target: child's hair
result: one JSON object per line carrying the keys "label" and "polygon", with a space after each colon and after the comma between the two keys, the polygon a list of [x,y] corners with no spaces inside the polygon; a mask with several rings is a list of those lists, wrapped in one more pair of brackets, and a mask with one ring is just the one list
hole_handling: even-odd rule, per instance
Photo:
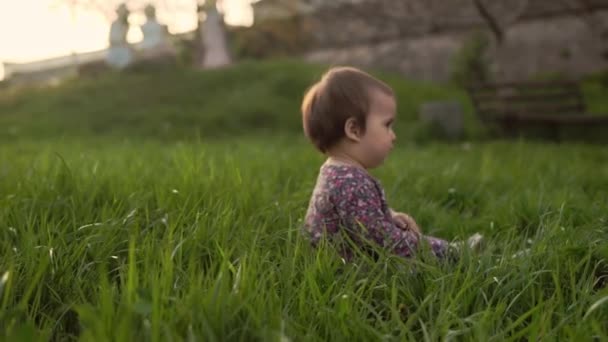
{"label": "child's hair", "polygon": [[308,89],[304,97],[301,107],[304,133],[319,150],[324,153],[344,136],[344,126],[347,119],[353,117],[364,133],[365,131],[366,117],[370,109],[371,101],[371,90],[378,90],[394,97],[394,92],[387,84],[360,70],[352,67],[334,67],[327,71],[318,82]]}

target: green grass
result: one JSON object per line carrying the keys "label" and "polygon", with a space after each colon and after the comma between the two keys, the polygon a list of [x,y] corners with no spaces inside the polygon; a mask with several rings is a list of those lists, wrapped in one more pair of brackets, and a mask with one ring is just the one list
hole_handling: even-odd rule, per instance
{"label": "green grass", "polygon": [[[287,73],[269,76],[272,64],[250,64],[222,76],[216,73],[141,74],[80,81],[56,88],[1,95],[0,104],[1,137],[0,158],[0,340],[80,340],[87,341],[178,340],[201,341],[467,340],[480,341],[563,340],[608,340],[608,211],[608,151],[602,146],[505,141],[452,144],[412,144],[414,105],[427,99],[461,94],[456,90],[388,78],[400,90],[404,119],[396,129],[401,142],[383,167],[373,172],[384,184],[390,205],[413,215],[426,233],[452,240],[460,239],[478,231],[487,236],[489,246],[479,255],[463,254],[457,263],[441,263],[424,255],[408,260],[384,254],[376,263],[363,259],[345,266],[328,245],[314,251],[303,237],[299,228],[322,159],[301,136],[297,111],[298,98],[314,70],[323,70],[287,61],[274,67]],[[218,115],[235,112],[233,119],[253,114],[248,108],[262,108],[270,123],[261,127]],[[231,99],[229,88],[244,89],[240,98],[253,104],[220,101]],[[172,128],[164,133],[156,125],[168,121]],[[516,259],[512,255],[528,248],[530,253]],[[158,82],[162,76],[179,82]]]}
{"label": "green grass", "polygon": [[[109,74],[96,78],[87,78],[51,88],[0,93],[0,140],[10,140],[28,138],[78,137],[83,138],[96,136],[173,141],[217,138],[246,134],[266,134],[270,132],[301,133],[300,105],[302,97],[308,87],[326,71],[325,67],[304,64],[296,61],[287,60],[282,62],[262,63],[245,62],[232,69],[200,72],[187,69],[167,70],[151,73]],[[419,126],[415,122],[419,105],[425,101],[440,99],[453,99],[462,102],[465,108],[471,108],[466,94],[454,87],[415,83],[394,75],[375,73],[394,87],[398,96],[400,128],[404,136],[414,136]]]}
{"label": "green grass", "polygon": [[[131,72],[127,74],[108,73],[97,77],[87,77],[57,86],[24,90],[7,90],[0,92],[0,141],[12,141],[21,139],[76,138],[104,137],[172,141],[225,138],[237,135],[301,134],[300,103],[305,90],[326,71],[326,66],[310,65],[293,60],[268,62],[244,62],[228,70],[196,71],[189,69],[164,69],[154,72]],[[368,70],[395,88],[398,104],[398,119],[396,124],[401,140],[427,141],[441,136],[432,128],[420,123],[418,113],[421,104],[430,101],[455,101],[463,105],[466,139],[484,139],[490,136],[481,126],[473,112],[472,105],[466,92],[453,85],[438,85],[411,81],[398,75]],[[582,83],[588,112],[608,115],[608,91],[603,72],[585,79]],[[564,128],[560,134],[569,141],[605,141],[604,127],[587,127],[582,129]]]}
{"label": "green grass", "polygon": [[[412,213],[428,233],[454,240],[478,230],[489,237],[489,248],[479,256],[465,256],[454,266],[428,260],[400,260],[391,256],[357,266],[342,266],[330,248],[313,251],[301,237],[299,226],[321,159],[303,140],[285,138],[278,141],[237,140],[232,143],[140,143],[92,142],[16,143],[1,149],[2,167],[0,226],[0,273],[9,272],[2,285],[0,318],[7,338],[36,332],[39,336],[91,340],[189,339],[204,340],[317,340],[424,339],[511,340],[532,339],[587,340],[593,336],[607,337],[608,307],[605,280],[608,275],[607,222],[608,181],[607,152],[601,148],[499,143],[468,147],[432,145],[423,148],[403,147],[396,150],[387,164],[374,172],[385,185],[392,206]],[[530,256],[512,259],[511,254],[530,247]]]}

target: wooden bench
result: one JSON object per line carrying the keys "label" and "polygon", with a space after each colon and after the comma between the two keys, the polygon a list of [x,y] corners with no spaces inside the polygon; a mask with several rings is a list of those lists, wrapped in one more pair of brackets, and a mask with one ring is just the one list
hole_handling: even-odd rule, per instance
{"label": "wooden bench", "polygon": [[547,127],[551,129],[555,138],[559,139],[559,128],[563,126],[585,126],[608,125],[608,115],[595,115],[587,113],[584,99],[578,83],[569,81],[561,81],[557,82],[534,82],[518,83],[482,84],[466,87],[471,98],[476,113],[482,123],[487,124],[497,124],[505,133],[512,135],[527,126],[536,126]]}

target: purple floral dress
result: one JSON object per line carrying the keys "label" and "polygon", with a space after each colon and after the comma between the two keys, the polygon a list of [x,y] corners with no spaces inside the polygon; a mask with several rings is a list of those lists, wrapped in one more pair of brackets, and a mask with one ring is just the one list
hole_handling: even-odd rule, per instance
{"label": "purple floral dress", "polygon": [[351,250],[339,235],[345,233],[350,241],[354,242],[365,250],[368,242],[374,243],[398,255],[411,258],[419,246],[420,238],[428,242],[434,254],[439,257],[446,257],[449,244],[444,240],[426,236],[420,237],[409,231],[404,231],[396,225],[392,218],[391,213],[386,201],[384,191],[379,182],[364,170],[354,166],[324,163],[321,169],[309,205],[305,219],[304,229],[311,240],[313,246],[317,246],[321,238],[326,234],[330,241],[336,244],[342,257],[347,260],[351,260],[353,255]]}

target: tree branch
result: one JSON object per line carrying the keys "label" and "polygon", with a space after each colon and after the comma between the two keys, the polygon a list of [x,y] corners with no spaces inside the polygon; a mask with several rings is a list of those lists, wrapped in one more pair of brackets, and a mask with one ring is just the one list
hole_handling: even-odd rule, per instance
{"label": "tree branch", "polygon": [[497,21],[494,17],[484,5],[481,0],[472,0],[474,5],[476,9],[480,15],[484,20],[492,32],[495,37],[498,44],[502,43],[504,39],[504,33]]}

